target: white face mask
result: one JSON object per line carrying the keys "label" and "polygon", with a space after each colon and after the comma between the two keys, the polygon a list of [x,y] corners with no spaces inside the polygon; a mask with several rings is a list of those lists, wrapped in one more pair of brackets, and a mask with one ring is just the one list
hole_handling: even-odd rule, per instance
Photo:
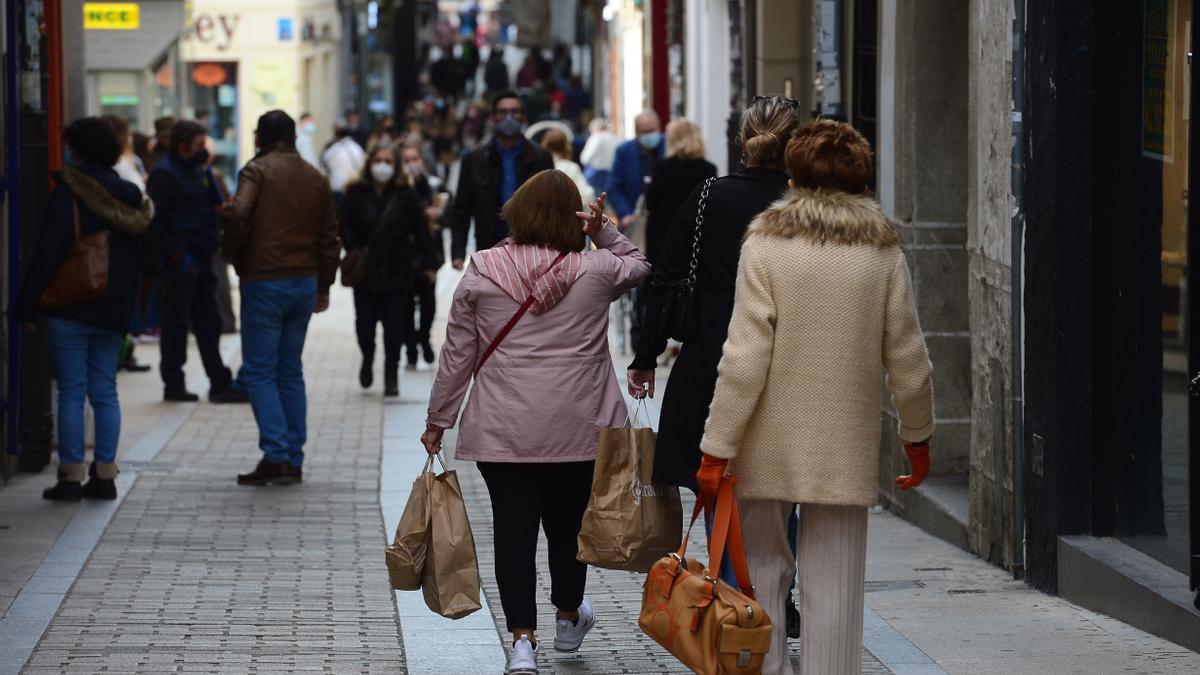
{"label": "white face mask", "polygon": [[395,167],[391,164],[384,162],[377,162],[371,165],[371,174],[374,180],[379,183],[386,183],[394,177],[395,173]]}

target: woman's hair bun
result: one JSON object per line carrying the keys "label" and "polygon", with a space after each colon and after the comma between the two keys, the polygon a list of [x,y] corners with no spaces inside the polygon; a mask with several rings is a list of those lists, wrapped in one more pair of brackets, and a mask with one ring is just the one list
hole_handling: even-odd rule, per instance
{"label": "woman's hair bun", "polygon": [[760,164],[767,164],[779,161],[783,157],[784,146],[773,133],[761,133],[745,140],[745,152],[746,158]]}

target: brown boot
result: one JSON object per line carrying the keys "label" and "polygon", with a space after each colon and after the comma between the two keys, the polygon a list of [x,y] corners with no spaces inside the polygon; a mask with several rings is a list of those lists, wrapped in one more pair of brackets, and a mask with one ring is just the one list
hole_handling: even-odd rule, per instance
{"label": "brown boot", "polygon": [[238,485],[253,485],[258,486],[271,484],[278,485],[288,485],[300,482],[299,477],[289,462],[285,461],[279,462],[269,462],[264,458],[258,464],[253,472],[246,474],[240,474],[237,479]]}

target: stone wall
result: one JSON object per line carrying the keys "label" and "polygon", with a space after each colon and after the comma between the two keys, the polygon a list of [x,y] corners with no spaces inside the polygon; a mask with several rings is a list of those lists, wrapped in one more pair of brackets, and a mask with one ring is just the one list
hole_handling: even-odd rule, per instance
{"label": "stone wall", "polygon": [[1011,0],[973,0],[968,33],[970,81],[968,111],[968,239],[972,388],[968,535],[972,551],[992,562],[1009,568],[1013,560],[1012,523],[1013,502],[1012,469],[1012,228],[1011,224],[1012,74],[1012,37]]}
{"label": "stone wall", "polygon": [[[880,0],[879,193],[884,212],[901,228],[915,288],[918,308],[934,368],[936,432],[933,441],[933,474],[962,474],[967,472],[971,439],[972,398],[968,236],[968,61],[964,56],[967,50],[968,3],[957,0],[930,0],[916,3],[899,0]],[[885,500],[903,508],[891,480],[908,469],[896,435],[894,411],[886,409],[879,483]]]}

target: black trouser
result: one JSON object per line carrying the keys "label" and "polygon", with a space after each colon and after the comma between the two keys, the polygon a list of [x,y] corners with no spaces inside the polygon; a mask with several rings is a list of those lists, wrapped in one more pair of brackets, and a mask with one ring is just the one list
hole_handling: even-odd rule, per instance
{"label": "black trouser", "polygon": [[[414,285],[411,292],[406,295],[404,313],[406,342],[410,357],[414,358],[418,346],[429,343],[431,330],[434,320],[436,309],[436,301],[435,284],[428,279],[423,273],[419,273],[414,280]],[[416,306],[419,302],[420,317],[419,326],[415,320]]]}
{"label": "black trouser", "polygon": [[177,390],[185,388],[183,367],[187,359],[187,338],[189,327],[195,336],[202,361],[213,391],[219,391],[228,387],[232,380],[231,372],[222,362],[219,345],[222,324],[216,296],[218,282],[210,258],[193,260],[186,271],[170,271],[163,276],[164,294],[160,340],[161,356],[160,371],[165,389]]}
{"label": "black trouser", "polygon": [[360,349],[365,359],[373,359],[376,342],[376,324],[382,322],[384,337],[384,374],[395,373],[399,367],[404,341],[404,314],[406,291],[402,293],[380,293],[356,287],[353,292],[356,312],[356,330]]}
{"label": "black trouser", "polygon": [[594,461],[561,463],[497,462],[477,462],[488,488],[492,504],[495,554],[495,571],[508,631],[518,628],[537,629],[536,588],[537,584],[536,555],[539,522],[547,535],[551,583],[551,603],[562,612],[575,612],[582,603],[586,582],[587,565],[577,561],[577,538],[590,496]]}

